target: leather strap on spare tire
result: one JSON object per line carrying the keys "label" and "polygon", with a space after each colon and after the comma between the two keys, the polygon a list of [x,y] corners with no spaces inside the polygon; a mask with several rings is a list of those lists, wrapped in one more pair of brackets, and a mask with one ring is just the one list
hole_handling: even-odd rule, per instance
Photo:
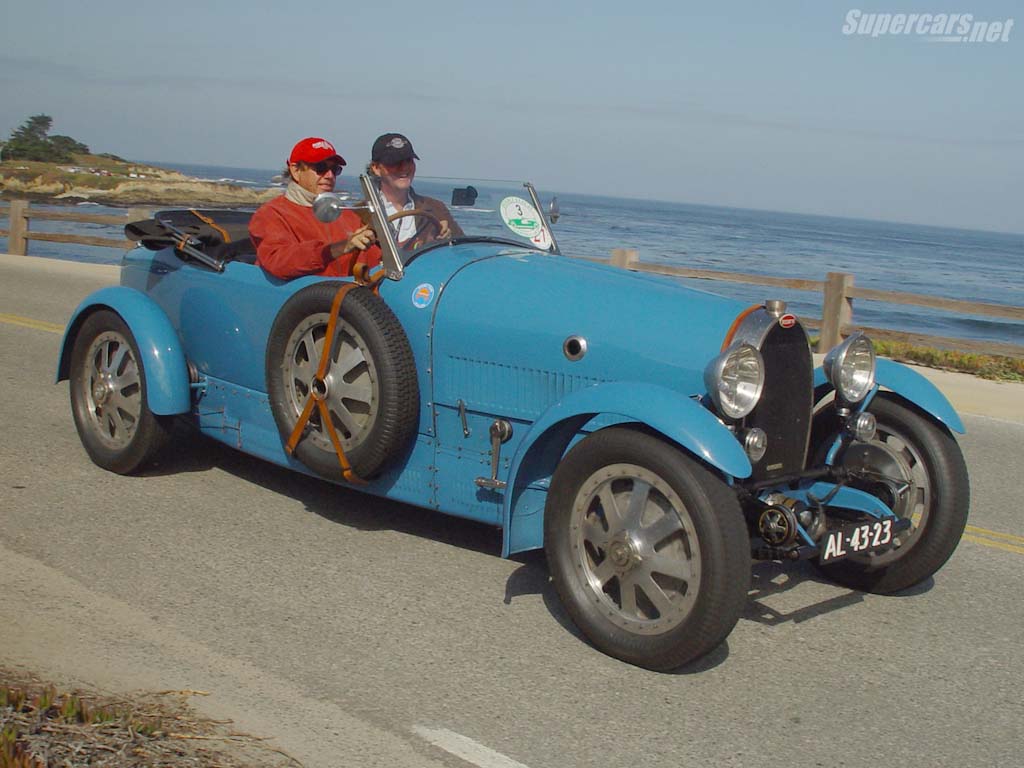
{"label": "leather strap on spare tire", "polygon": [[[316,373],[309,386],[309,392],[306,403],[286,442],[285,449],[288,454],[292,455],[299,441],[302,438],[315,406],[319,413],[321,426],[326,430],[336,453],[343,478],[348,481],[360,483],[365,482],[354,473],[345,454],[326,402],[327,389],[325,379],[330,363],[330,345],[325,343],[322,347]],[[333,300],[324,339],[331,340],[335,338],[338,318],[341,305],[347,292],[355,287],[356,283],[347,283],[338,288]]]}
{"label": "leather strap on spare tire", "polygon": [[298,291],[285,303],[275,319],[268,340],[266,360],[267,387],[272,413],[288,452],[318,474],[328,479],[355,482],[362,478],[372,478],[404,452],[415,433],[419,415],[418,384],[413,356],[407,337],[393,312],[371,288],[346,282],[331,281],[314,284]]}

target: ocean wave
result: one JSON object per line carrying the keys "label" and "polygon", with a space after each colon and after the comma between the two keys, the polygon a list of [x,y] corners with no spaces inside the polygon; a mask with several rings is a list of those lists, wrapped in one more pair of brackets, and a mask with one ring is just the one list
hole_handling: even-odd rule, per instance
{"label": "ocean wave", "polygon": [[212,183],[238,185],[256,187],[269,187],[273,184],[269,179],[265,182],[259,182],[248,180],[227,177],[219,178],[194,177],[196,181],[206,183]]}

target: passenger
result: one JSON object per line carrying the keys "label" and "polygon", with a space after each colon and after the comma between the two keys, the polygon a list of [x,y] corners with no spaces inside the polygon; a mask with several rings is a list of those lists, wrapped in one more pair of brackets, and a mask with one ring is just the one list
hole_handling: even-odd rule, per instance
{"label": "passenger", "polygon": [[392,224],[398,244],[407,249],[414,249],[431,240],[463,236],[463,231],[443,202],[434,198],[419,195],[411,188],[415,174],[417,157],[409,140],[403,135],[396,133],[388,133],[378,137],[372,146],[370,172],[380,180],[380,189],[385,205],[385,215],[389,217],[398,212],[415,210],[423,212],[425,216],[408,216],[398,219]]}
{"label": "passenger", "polygon": [[365,263],[372,267],[379,264],[381,256],[374,231],[364,224],[353,210],[347,209],[332,223],[321,222],[313,215],[312,202],[319,193],[333,191],[338,177],[346,163],[330,142],[322,138],[310,137],[299,141],[290,152],[284,175],[289,181],[284,194],[267,202],[253,214],[248,230],[257,252],[256,263],[273,276],[285,279],[308,275],[343,276],[351,275],[356,263]]}

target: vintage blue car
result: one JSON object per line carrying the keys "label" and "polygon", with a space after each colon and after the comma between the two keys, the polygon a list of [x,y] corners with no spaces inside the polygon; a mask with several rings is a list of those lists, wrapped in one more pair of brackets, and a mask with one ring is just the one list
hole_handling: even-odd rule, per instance
{"label": "vintage blue car", "polygon": [[[141,470],[166,441],[170,420],[186,419],[203,434],[264,460],[370,493],[500,526],[506,555],[543,547],[556,590],[573,620],[596,647],[627,662],[656,670],[675,669],[713,650],[734,628],[747,599],[753,560],[811,560],[838,583],[882,594],[907,589],[934,574],[953,553],[966,523],[969,501],[968,473],[953,433],[964,431],[959,416],[936,388],[912,370],[875,356],[870,340],[855,332],[815,366],[807,332],[782,301],[769,300],[753,307],[657,278],[563,256],[536,192],[530,184],[418,182],[417,189],[443,199],[463,230],[457,238],[419,239],[414,251],[398,245],[374,180],[363,176],[359,193],[322,195],[313,208],[325,222],[351,206],[370,218],[383,252],[383,267],[352,280],[274,279],[255,264],[244,212],[170,211],[126,228],[142,244],[124,257],[120,285],[95,292],[79,306],[66,329],[57,379],[70,379],[71,412],[86,451],[98,466],[121,474]],[[419,209],[403,213],[423,232],[437,223]]]}

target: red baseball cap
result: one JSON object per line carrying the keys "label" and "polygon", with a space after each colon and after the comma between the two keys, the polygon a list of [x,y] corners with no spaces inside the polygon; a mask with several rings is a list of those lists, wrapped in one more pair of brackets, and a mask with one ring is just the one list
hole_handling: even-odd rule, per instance
{"label": "red baseball cap", "polygon": [[346,161],[337,153],[334,146],[325,139],[317,137],[309,137],[301,140],[294,146],[289,157],[289,163],[303,162],[312,164],[327,160],[333,159],[342,165],[346,165]]}

